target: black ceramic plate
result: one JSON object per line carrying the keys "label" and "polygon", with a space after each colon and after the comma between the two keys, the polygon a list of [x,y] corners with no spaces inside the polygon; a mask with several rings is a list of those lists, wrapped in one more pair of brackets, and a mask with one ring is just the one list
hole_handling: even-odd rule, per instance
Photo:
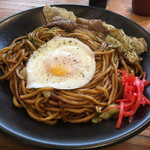
{"label": "black ceramic plate", "polygon": [[[120,129],[115,128],[116,124],[116,120],[110,120],[101,122],[103,123],[97,124],[88,123],[82,124],[71,124],[59,122],[58,124],[52,126],[37,122],[31,119],[26,113],[23,109],[18,109],[13,106],[12,101],[12,96],[9,89],[9,85],[7,81],[4,80],[0,82],[0,127],[1,131],[14,138],[21,142],[36,146],[46,147],[51,148],[74,149],[80,149],[102,147],[107,146],[121,142],[128,139],[137,134],[143,130],[149,125],[150,121],[150,106],[141,107],[136,114],[132,123],[128,123],[128,119],[124,119],[122,125]],[[0,23],[0,49],[10,44],[14,38],[25,35],[45,23],[42,13],[42,8],[37,8],[28,10],[15,15],[5,20]],[[90,7],[86,6],[72,5],[58,5],[59,7],[63,7],[74,12],[76,16],[80,17],[91,18],[98,18],[106,22],[115,26],[115,27],[124,29],[125,33],[128,35],[139,37],[144,37],[150,48],[150,34],[141,27],[132,21],[124,17],[109,11],[103,9]],[[147,73],[147,78],[150,79],[150,72],[149,68],[150,64],[150,49],[149,52],[142,56],[144,57],[142,64],[143,68]],[[150,100],[150,88],[146,88],[145,94]]]}

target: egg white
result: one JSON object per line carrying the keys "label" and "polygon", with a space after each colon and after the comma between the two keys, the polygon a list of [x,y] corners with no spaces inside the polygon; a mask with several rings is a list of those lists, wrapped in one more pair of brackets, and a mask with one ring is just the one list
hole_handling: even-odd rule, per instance
{"label": "egg white", "polygon": [[[87,45],[75,38],[59,37],[55,37],[43,45],[36,51],[34,52],[28,61],[27,66],[27,88],[35,88],[48,87],[52,87],[56,89],[74,89],[79,88],[85,85],[90,82],[90,81],[94,75],[96,66],[94,54],[92,50]],[[60,71],[60,75],[56,75],[55,72],[50,71],[56,66],[59,66],[64,72]],[[59,69],[58,72],[59,74]]]}

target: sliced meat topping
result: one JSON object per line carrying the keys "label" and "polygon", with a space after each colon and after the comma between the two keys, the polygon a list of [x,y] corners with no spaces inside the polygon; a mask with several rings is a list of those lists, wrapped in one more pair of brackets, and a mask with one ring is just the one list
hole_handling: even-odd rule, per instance
{"label": "sliced meat topping", "polygon": [[77,18],[77,23],[78,21],[79,26],[82,26],[90,30],[96,31],[97,32],[101,32],[105,34],[107,34],[107,32],[106,28],[104,28],[101,20],[97,19],[91,19]]}
{"label": "sliced meat topping", "polygon": [[77,28],[77,24],[73,21],[67,18],[59,16],[56,16],[52,18],[51,21],[46,24],[45,27],[49,27],[50,28],[51,27],[58,26],[67,31],[68,32],[72,32],[73,30],[73,29]]}

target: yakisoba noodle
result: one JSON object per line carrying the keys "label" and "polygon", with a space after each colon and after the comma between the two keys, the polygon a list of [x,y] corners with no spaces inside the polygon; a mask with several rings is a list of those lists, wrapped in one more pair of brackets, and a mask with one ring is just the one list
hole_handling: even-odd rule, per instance
{"label": "yakisoba noodle", "polygon": [[[121,81],[122,77],[120,68],[124,68],[128,73],[134,72],[135,74],[140,73],[141,77],[143,74],[143,70],[139,64],[127,64],[123,57],[116,52],[116,49],[112,49],[108,48],[106,42],[105,42],[103,33],[99,33],[91,30],[85,29],[74,29],[73,32],[69,33],[59,27],[48,28],[44,27],[39,27],[32,32],[25,36],[20,37],[15,39],[9,47],[3,48],[0,52],[0,58],[3,63],[0,67],[4,74],[0,79],[5,79],[9,80],[10,89],[13,95],[13,104],[19,108],[23,107],[27,112],[30,117],[38,121],[50,124],[54,124],[58,122],[58,120],[63,120],[64,122],[75,123],[79,123],[86,122],[90,120],[99,113],[98,112],[113,103],[115,99],[121,98],[122,94],[122,83]],[[51,39],[56,36],[69,37],[73,37],[78,39],[89,46],[93,50],[95,54],[96,66],[96,70],[94,75],[91,81],[83,87],[78,89],[70,90],[60,90],[49,87],[42,88],[36,89],[27,89],[26,86],[27,82],[25,78],[21,73],[24,69],[28,60],[34,51],[35,51],[43,44]],[[43,93],[48,93],[48,96]]]}

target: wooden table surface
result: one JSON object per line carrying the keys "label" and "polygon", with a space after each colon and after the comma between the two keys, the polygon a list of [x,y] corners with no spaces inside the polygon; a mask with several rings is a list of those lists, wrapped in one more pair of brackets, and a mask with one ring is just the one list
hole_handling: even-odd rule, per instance
{"label": "wooden table surface", "polygon": [[[89,0],[25,0],[27,1],[21,0],[0,0],[0,21],[9,16],[24,10],[36,7],[42,6],[46,4],[78,4],[87,5],[89,4]],[[150,17],[139,16],[133,13],[132,8],[131,1],[133,0],[109,0],[109,2],[106,8],[107,9],[122,15],[136,22],[142,26],[147,30],[150,32]],[[132,150],[149,150],[150,148],[150,125],[149,127],[139,134],[132,138],[122,143],[102,149],[103,150],[127,150],[125,149]],[[43,150],[40,148],[38,148],[30,146],[17,142],[1,133],[0,134],[0,150]]]}

